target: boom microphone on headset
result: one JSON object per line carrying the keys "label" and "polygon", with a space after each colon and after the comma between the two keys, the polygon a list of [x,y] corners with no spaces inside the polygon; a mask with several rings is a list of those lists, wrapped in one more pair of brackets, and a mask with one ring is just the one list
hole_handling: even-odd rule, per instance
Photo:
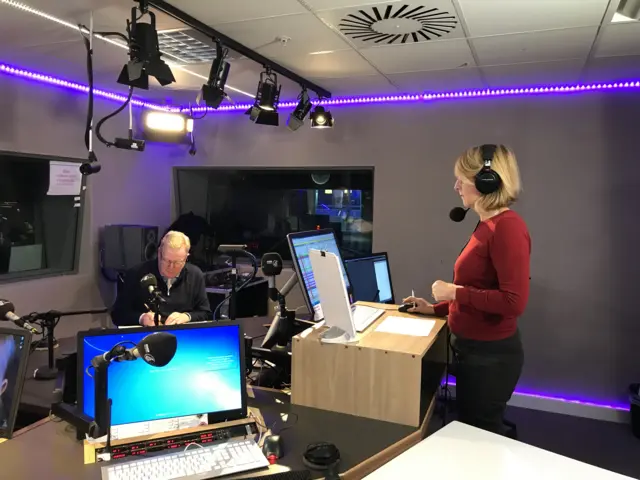
{"label": "boom microphone on headset", "polygon": [[450,211],[449,216],[450,219],[455,222],[461,222],[464,220],[469,208],[455,207]]}

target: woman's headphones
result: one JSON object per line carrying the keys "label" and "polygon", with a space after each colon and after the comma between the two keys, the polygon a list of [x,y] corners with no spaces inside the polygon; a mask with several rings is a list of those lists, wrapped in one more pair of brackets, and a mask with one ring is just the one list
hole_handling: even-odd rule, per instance
{"label": "woman's headphones", "polygon": [[327,471],[327,479],[339,478],[337,467],[340,461],[340,453],[335,445],[327,442],[321,442],[308,445],[303,455],[303,462],[305,466],[313,470],[322,471]]}
{"label": "woman's headphones", "polygon": [[486,195],[496,192],[500,188],[502,181],[498,173],[491,168],[492,161],[497,149],[496,144],[485,144],[480,146],[481,154],[484,164],[481,170],[475,175],[475,187],[481,194]]}

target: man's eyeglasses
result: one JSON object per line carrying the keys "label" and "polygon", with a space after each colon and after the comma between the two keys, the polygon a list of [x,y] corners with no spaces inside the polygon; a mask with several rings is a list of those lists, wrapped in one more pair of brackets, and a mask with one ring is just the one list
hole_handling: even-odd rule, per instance
{"label": "man's eyeglasses", "polygon": [[170,267],[176,267],[183,266],[186,264],[186,260],[174,261],[165,260],[165,259],[161,257],[161,261]]}

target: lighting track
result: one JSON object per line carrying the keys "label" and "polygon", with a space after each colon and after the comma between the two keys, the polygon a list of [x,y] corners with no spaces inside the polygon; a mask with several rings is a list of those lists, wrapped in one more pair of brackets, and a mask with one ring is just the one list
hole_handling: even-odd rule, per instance
{"label": "lighting track", "polygon": [[[31,14],[73,30],[86,34],[91,33],[86,28],[82,28],[77,25],[38,9],[32,7],[24,3],[13,0],[0,0],[0,3],[24,12]],[[160,50],[162,54],[168,57],[174,58],[176,61],[167,60],[166,63],[172,68],[178,69],[193,76],[204,80],[208,80],[208,77],[192,71],[186,68],[178,62],[188,63],[178,56]],[[94,34],[95,38],[128,51],[130,47],[122,41],[112,39],[102,35]],[[256,95],[231,86],[227,84],[225,88],[252,98]]]}

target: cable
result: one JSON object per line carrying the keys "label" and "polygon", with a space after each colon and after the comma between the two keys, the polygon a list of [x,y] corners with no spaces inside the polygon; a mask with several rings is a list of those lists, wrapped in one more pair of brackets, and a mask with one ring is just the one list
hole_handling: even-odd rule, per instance
{"label": "cable", "polygon": [[101,134],[100,131],[104,123],[124,110],[128,105],[132,97],[134,87],[130,87],[129,90],[128,96],[124,103],[114,111],[110,114],[106,116],[99,121],[96,126],[96,135],[100,142],[109,147],[113,147],[115,143],[107,141]]}
{"label": "cable", "polygon": [[[258,263],[256,257],[252,254],[250,252],[244,251],[246,255],[252,262],[253,271],[250,275],[241,285],[237,287],[235,292],[236,294],[245,287],[252,281],[253,281],[258,271]],[[213,321],[217,321],[216,316],[219,311],[224,304],[230,300],[232,294],[229,294],[217,305],[213,312]]]}

